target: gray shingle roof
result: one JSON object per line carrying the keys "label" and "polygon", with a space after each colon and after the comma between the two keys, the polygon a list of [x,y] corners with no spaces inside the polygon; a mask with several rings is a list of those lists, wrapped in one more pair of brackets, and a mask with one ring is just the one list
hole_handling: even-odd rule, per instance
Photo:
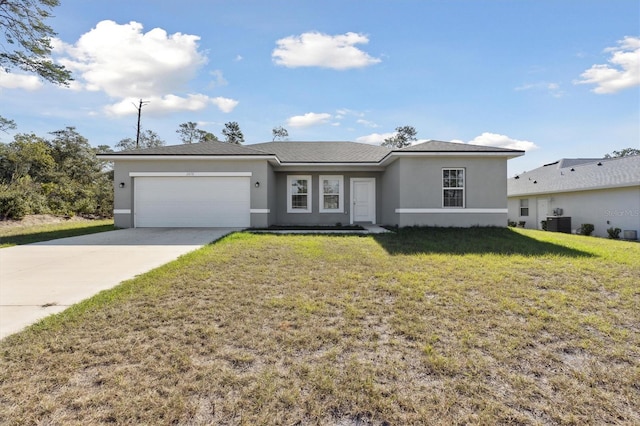
{"label": "gray shingle roof", "polygon": [[575,191],[594,189],[640,185],[640,155],[627,157],[606,159],[563,159],[508,179],[508,196],[514,196]]}
{"label": "gray shingle roof", "polygon": [[135,150],[128,150],[108,154],[111,155],[155,155],[160,156],[169,155],[220,155],[224,156],[229,155],[267,155],[268,153],[256,150],[247,146],[213,141],[211,142],[203,142],[199,143],[175,145],[141,149]]}
{"label": "gray shingle roof", "polygon": [[281,163],[378,163],[393,152],[423,152],[427,153],[431,152],[510,153],[520,154],[522,151],[457,143],[434,141],[430,141],[400,149],[392,150],[383,146],[352,142],[302,142],[286,141],[284,142],[270,142],[247,145],[238,145],[221,142],[207,142],[122,151],[103,155],[111,157],[126,156],[249,156],[276,156]]}
{"label": "gray shingle roof", "polygon": [[509,149],[461,143],[447,142],[434,140],[430,140],[422,143],[413,145],[394,151],[403,152],[483,152],[504,152],[523,153],[524,151]]}
{"label": "gray shingle roof", "polygon": [[276,155],[282,163],[345,163],[378,162],[392,151],[385,147],[360,143],[350,142],[268,142],[258,144],[250,145],[252,148],[271,153]]}

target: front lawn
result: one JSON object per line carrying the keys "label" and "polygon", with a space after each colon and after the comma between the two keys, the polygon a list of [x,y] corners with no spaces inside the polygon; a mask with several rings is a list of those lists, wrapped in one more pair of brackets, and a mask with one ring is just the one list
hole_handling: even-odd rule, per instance
{"label": "front lawn", "polygon": [[640,424],[640,244],[519,229],[419,229],[375,236],[235,234],[97,296],[0,342],[0,424],[285,424],[289,425],[522,424]]}

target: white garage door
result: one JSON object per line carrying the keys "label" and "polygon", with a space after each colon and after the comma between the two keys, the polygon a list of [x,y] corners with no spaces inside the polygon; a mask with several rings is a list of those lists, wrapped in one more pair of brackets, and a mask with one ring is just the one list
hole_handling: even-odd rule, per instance
{"label": "white garage door", "polygon": [[250,223],[250,177],[136,177],[134,181],[135,227],[248,227]]}

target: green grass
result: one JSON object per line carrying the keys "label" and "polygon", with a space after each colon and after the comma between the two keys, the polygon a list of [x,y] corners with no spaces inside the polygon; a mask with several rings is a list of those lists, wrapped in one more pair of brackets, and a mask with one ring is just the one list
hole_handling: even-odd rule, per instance
{"label": "green grass", "polygon": [[115,230],[112,219],[104,220],[82,221],[73,221],[60,223],[28,226],[0,227],[0,248],[52,240],[62,238]]}
{"label": "green grass", "polygon": [[368,424],[640,424],[640,287],[640,244],[527,230],[471,229],[405,229],[396,234],[373,236],[328,236],[235,234],[68,309],[0,342],[0,424],[314,424],[345,425]]}

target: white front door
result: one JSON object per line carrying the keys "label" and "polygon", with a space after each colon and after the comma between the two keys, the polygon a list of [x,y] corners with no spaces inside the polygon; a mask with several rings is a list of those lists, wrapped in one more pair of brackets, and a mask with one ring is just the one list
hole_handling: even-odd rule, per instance
{"label": "white front door", "polygon": [[375,193],[375,178],[352,178],[350,187],[351,197],[351,223],[358,222],[367,222],[376,223],[375,206],[376,206]]}

